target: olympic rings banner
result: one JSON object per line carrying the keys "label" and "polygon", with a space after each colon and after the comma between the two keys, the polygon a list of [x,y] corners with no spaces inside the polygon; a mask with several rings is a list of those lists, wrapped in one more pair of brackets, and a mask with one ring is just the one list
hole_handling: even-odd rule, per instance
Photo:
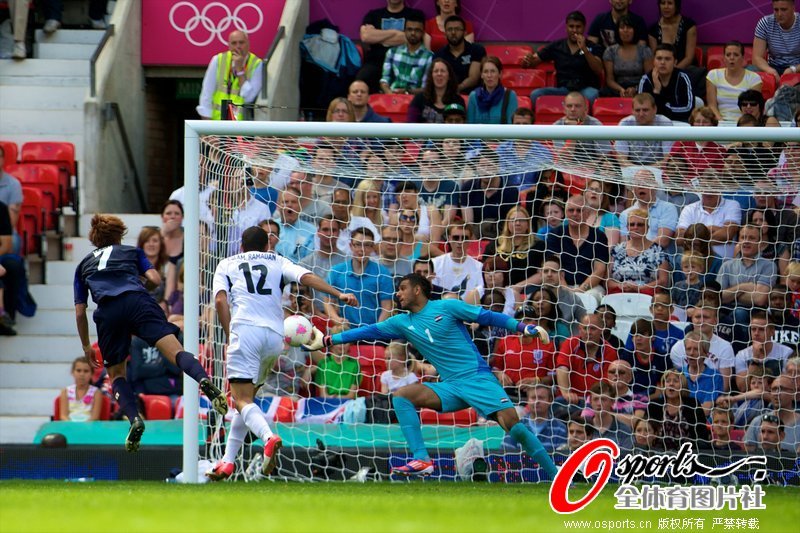
{"label": "olympic rings banner", "polygon": [[142,41],[142,65],[184,66],[206,66],[214,54],[227,50],[228,35],[235,30],[245,31],[249,35],[251,52],[260,57],[265,55],[277,31],[286,0],[142,0]]}

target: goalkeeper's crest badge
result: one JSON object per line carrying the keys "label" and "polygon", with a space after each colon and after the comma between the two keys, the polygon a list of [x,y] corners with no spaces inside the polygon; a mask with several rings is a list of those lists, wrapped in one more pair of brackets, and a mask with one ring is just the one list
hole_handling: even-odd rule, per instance
{"label": "goalkeeper's crest badge", "polygon": [[533,351],[533,353],[534,361],[538,364],[540,364],[543,360],[543,351],[538,349]]}

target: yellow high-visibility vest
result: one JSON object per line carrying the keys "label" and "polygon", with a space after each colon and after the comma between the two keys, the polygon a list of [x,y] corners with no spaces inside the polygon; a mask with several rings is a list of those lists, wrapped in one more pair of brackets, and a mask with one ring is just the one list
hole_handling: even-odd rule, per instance
{"label": "yellow high-visibility vest", "polygon": [[[221,53],[217,55],[217,74],[216,89],[212,96],[212,120],[220,120],[222,116],[221,108],[223,100],[230,100],[235,106],[242,106],[246,102],[239,94],[241,88],[238,77],[232,72],[232,55],[231,51]],[[262,61],[252,53],[250,53],[245,64],[245,70],[247,79],[252,79],[253,74]],[[243,120],[243,109],[239,107],[237,114],[237,120]]]}

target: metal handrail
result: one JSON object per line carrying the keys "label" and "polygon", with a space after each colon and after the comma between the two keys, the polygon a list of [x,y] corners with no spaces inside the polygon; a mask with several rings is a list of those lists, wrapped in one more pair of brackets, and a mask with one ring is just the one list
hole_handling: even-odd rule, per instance
{"label": "metal handrail", "polygon": [[120,135],[122,140],[128,164],[133,169],[134,177],[134,185],[142,212],[147,212],[149,211],[134,158],[129,140],[120,109],[119,104],[115,102],[109,102],[104,105],[104,115],[109,122],[112,118],[116,120],[119,126]]}
{"label": "metal handrail", "polygon": [[91,57],[90,62],[90,93],[91,97],[96,97],[96,63],[104,47],[110,38],[114,33],[115,28],[113,24],[107,25],[107,27],[97,47]]}
{"label": "metal handrail", "polygon": [[262,61],[262,98],[266,99],[268,94],[267,85],[267,80],[268,76],[267,72],[269,63],[280,41],[285,35],[286,31],[285,26],[281,25],[278,30],[265,56]]}

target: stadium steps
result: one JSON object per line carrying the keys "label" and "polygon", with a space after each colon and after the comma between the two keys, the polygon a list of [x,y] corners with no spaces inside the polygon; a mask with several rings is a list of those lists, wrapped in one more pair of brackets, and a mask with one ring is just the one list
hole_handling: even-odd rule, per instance
{"label": "stadium steps", "polygon": [[89,96],[90,74],[90,58],[103,35],[103,31],[91,30],[61,29],[53,35],[47,35],[41,30],[35,31],[34,57],[21,61],[0,61],[0,138],[16,142],[21,147],[26,141],[71,141],[76,147],[76,159],[80,164],[83,160],[84,148],[83,138],[84,116],[84,101]]}
{"label": "stadium steps", "polygon": [[[37,314],[31,318],[17,316],[17,337],[0,337],[0,443],[31,443],[38,429],[52,414],[53,402],[60,389],[72,383],[70,363],[83,352],[76,332],[72,285],[76,266],[93,248],[87,237],[92,216],[80,216],[78,231],[82,237],[69,236],[64,241],[73,245],[72,261],[49,260],[45,265],[47,285],[30,285],[30,291],[38,305]],[[133,245],[143,226],[160,225],[160,216],[151,214],[118,214],[130,229],[123,243]],[[89,307],[90,330],[94,341],[94,327],[91,316],[94,305],[90,300]]]}

